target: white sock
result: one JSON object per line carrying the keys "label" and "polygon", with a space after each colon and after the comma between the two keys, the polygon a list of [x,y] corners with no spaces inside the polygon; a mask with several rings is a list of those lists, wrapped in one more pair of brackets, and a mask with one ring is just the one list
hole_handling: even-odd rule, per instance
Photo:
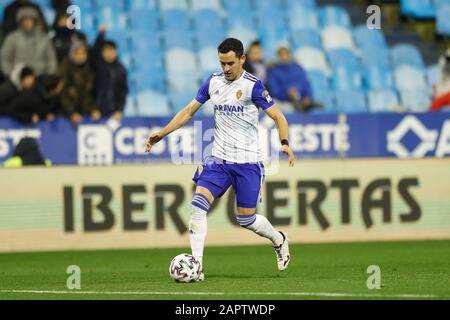
{"label": "white sock", "polygon": [[253,220],[251,217],[253,216],[248,216],[242,220],[242,216],[238,216],[238,223],[244,222],[240,225],[242,225],[246,228],[267,239],[271,240],[274,246],[280,246],[283,242],[283,236],[276,230],[265,216],[259,215],[254,215],[254,222],[250,225],[245,225],[245,221]]}
{"label": "white sock", "polygon": [[209,209],[210,205],[204,201],[205,199],[204,197],[196,195],[192,203],[192,210],[189,228],[190,245],[191,245],[192,254],[200,263],[203,270],[203,259],[204,249],[207,232],[207,213]]}

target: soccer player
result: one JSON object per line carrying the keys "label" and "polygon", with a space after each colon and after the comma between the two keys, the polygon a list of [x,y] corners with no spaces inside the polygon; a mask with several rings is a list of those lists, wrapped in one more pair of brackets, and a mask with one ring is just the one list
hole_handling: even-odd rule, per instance
{"label": "soccer player", "polygon": [[212,157],[206,159],[205,164],[199,167],[193,178],[197,186],[193,199],[189,233],[192,253],[202,264],[202,272],[199,281],[204,280],[203,267],[203,256],[207,227],[207,214],[214,201],[221,196],[232,186],[235,192],[237,201],[237,221],[243,227],[254,232],[260,236],[268,239],[273,243],[276,254],[278,269],[284,272],[290,261],[290,256],[287,236],[282,232],[277,231],[265,217],[257,214],[257,207],[264,178],[264,168],[262,162],[262,156],[258,141],[259,108],[263,110],[275,123],[278,129],[283,153],[288,155],[290,168],[294,165],[295,158],[288,142],[288,125],[287,120],[275,104],[261,81],[242,69],[246,59],[242,42],[232,37],[222,42],[218,48],[219,59],[223,72],[211,75],[203,84],[199,90],[196,98],[175,116],[164,129],[148,137],[145,151],[149,153],[154,145],[171,133],[188,123],[204,103],[211,100],[215,107],[215,131]]}

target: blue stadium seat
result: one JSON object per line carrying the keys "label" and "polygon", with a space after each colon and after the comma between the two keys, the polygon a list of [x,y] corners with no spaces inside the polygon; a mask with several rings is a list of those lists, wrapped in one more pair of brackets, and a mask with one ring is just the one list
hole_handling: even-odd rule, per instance
{"label": "blue stadium seat", "polygon": [[373,65],[365,65],[363,72],[363,77],[366,88],[371,90],[376,89],[390,89],[394,88],[394,84],[392,72],[388,69],[381,66]]}
{"label": "blue stadium seat", "polygon": [[161,93],[149,90],[141,91],[137,96],[137,112],[136,112],[138,116],[152,117],[159,116],[169,116],[172,114],[172,110],[170,108],[168,99]]}
{"label": "blue stadium seat", "polygon": [[252,5],[252,1],[250,0],[227,0],[222,2],[225,10],[229,13],[236,13],[240,11],[251,11],[253,10]]}
{"label": "blue stadium seat", "polygon": [[431,98],[428,89],[408,89],[400,91],[401,100],[403,105],[408,111],[413,112],[427,112],[431,104]]}
{"label": "blue stadium seat", "polygon": [[354,30],[354,37],[357,45],[361,48],[369,48],[386,49],[387,45],[386,40],[384,34],[381,30],[375,29],[372,30],[367,28],[365,24],[357,26]]}
{"label": "blue stadium seat", "polygon": [[181,72],[186,73],[192,72],[193,74],[197,69],[197,63],[194,52],[190,50],[182,49],[173,49],[166,52],[165,56],[167,71],[173,73]]}
{"label": "blue stadium seat", "polygon": [[330,84],[326,75],[319,71],[315,70],[309,70],[311,71],[307,71],[307,77],[309,81],[314,92],[324,91],[325,90],[329,90],[330,88]]}
{"label": "blue stadium seat", "polygon": [[399,91],[410,90],[418,89],[419,90],[428,88],[423,71],[411,66],[405,65],[399,67],[394,70],[394,78],[396,87]]}
{"label": "blue stadium seat", "polygon": [[[118,10],[123,12],[126,8],[127,4],[126,1],[122,0],[117,0],[113,1],[109,0],[93,0],[94,3],[96,8],[101,9],[107,8],[111,8],[115,10]],[[90,1],[85,1],[88,2]]]}
{"label": "blue stadium seat", "polygon": [[201,78],[203,79],[215,72],[221,71],[220,70],[220,65],[218,60],[218,56],[217,47],[206,47],[199,51],[198,58],[200,64]]}
{"label": "blue stadium seat", "polygon": [[343,49],[355,50],[355,45],[352,33],[348,29],[338,26],[331,26],[322,30],[322,42],[324,50]]}
{"label": "blue stadium seat", "polygon": [[229,30],[227,35],[228,37],[232,37],[240,39],[244,45],[245,49],[249,47],[250,44],[254,41],[258,39],[258,34],[251,28],[239,25]]}
{"label": "blue stadium seat", "polygon": [[[286,11],[282,7],[280,1],[276,2],[267,0],[265,1],[258,1],[254,3],[260,3],[259,7],[255,10],[255,16],[257,23],[257,25],[260,30],[269,28],[273,26],[278,29],[280,28],[287,29],[288,25],[287,24]],[[262,5],[261,6],[261,2],[266,4]],[[269,4],[272,3],[272,5]]]}
{"label": "blue stadium seat", "polygon": [[137,70],[139,71],[129,73],[129,79],[130,85],[133,89],[132,91],[136,93],[145,90],[150,90],[160,92],[162,93],[167,92],[167,82],[166,75],[164,70],[154,70],[150,71],[142,70]]}
{"label": "blue stadium seat", "polygon": [[192,10],[196,11],[203,10],[213,10],[219,12],[220,12],[222,8],[221,5],[220,0],[191,0],[191,2]]}
{"label": "blue stadium seat", "polygon": [[322,27],[324,28],[332,26],[337,26],[347,28],[351,28],[351,20],[349,15],[347,11],[340,7],[333,5],[329,5],[324,7],[319,10],[319,16]]}
{"label": "blue stadium seat", "polygon": [[162,45],[162,40],[159,33],[155,32],[149,32],[144,29],[139,29],[137,30],[131,31],[129,35],[130,43],[132,50],[149,50],[152,52],[157,51],[161,51]]}
{"label": "blue stadium seat", "polygon": [[[82,12],[91,11],[95,10],[97,7],[96,3],[94,1],[90,0],[86,1],[87,0],[72,0],[71,3],[75,5],[79,6]],[[6,2],[10,2],[12,1],[8,1]],[[1,1],[0,4],[1,6]]]}
{"label": "blue stadium seat", "polygon": [[226,36],[224,30],[222,29],[206,29],[208,30],[198,31],[194,33],[195,39],[196,39],[197,47],[200,51],[203,48],[213,46],[218,47],[219,44],[224,40]]}
{"label": "blue stadium seat", "polygon": [[401,11],[402,15],[416,18],[421,19],[432,19],[436,17],[436,9],[435,4],[433,0],[400,0],[401,7]]}
{"label": "blue stadium seat", "polygon": [[315,10],[317,7],[316,1],[314,0],[300,0],[302,1],[294,0],[286,0],[286,7],[288,10],[289,11],[294,9],[304,8],[312,10]]}
{"label": "blue stadium seat", "polygon": [[265,28],[260,30],[259,39],[264,49],[264,55],[266,60],[270,61],[276,59],[278,49],[281,45],[285,45],[289,43],[288,38],[289,40],[289,32],[286,27],[278,26],[266,26]]}
{"label": "blue stadium seat", "polygon": [[391,66],[390,58],[390,53],[389,49],[378,48],[372,47],[363,47],[361,51],[361,58],[363,64],[366,65],[374,65],[386,67],[386,68]]}
{"label": "blue stadium seat", "polygon": [[289,26],[292,31],[306,29],[311,30],[309,29],[320,30],[318,14],[316,10],[307,9],[302,7],[301,9],[295,9],[288,11],[288,22]]}
{"label": "blue stadium seat", "polygon": [[189,15],[186,11],[175,9],[171,10],[166,10],[161,13],[162,24],[164,29],[169,30],[169,29],[176,30],[187,31],[192,29],[191,21]]}
{"label": "blue stadium seat", "polygon": [[165,50],[169,50],[179,48],[187,49],[192,51],[194,48],[194,44],[193,40],[192,33],[181,29],[179,30],[172,29],[166,31],[162,33],[162,38]]}
{"label": "blue stadium seat", "polygon": [[225,17],[226,26],[228,29],[238,27],[246,27],[252,29],[256,29],[257,26],[256,19],[254,11],[237,11],[239,12],[228,13]]}
{"label": "blue stadium seat", "polygon": [[342,91],[357,90],[362,89],[362,76],[358,69],[354,68],[348,68],[342,65],[340,65],[334,69],[332,80],[333,88],[337,91]]}
{"label": "blue stadium seat", "polygon": [[445,36],[450,36],[450,19],[448,18],[450,15],[450,3],[448,4],[444,4],[438,7],[437,20],[437,30],[438,34]]}
{"label": "blue stadium seat", "polygon": [[332,113],[336,112],[336,99],[335,92],[328,90],[324,90],[320,91],[314,92],[314,101],[320,103],[323,107],[323,109],[320,109],[312,111],[313,114],[317,114]]}
{"label": "blue stadium seat", "polygon": [[[157,7],[156,0],[128,0],[127,2],[127,6],[130,11],[133,10],[149,10],[147,9],[153,10],[157,10]],[[108,1],[110,0],[106,0],[104,1]]]}
{"label": "blue stadium seat", "polygon": [[322,45],[322,43],[320,34],[316,31],[312,29],[308,30],[309,29],[305,29],[303,30],[294,30],[292,33],[292,37],[293,43],[295,48],[306,47],[314,47],[320,49],[321,49]]}
{"label": "blue stadium seat", "polygon": [[136,30],[140,29],[144,30],[148,32],[153,30],[159,30],[161,27],[160,13],[155,10],[147,9],[137,9],[131,11],[128,13],[129,19],[129,23],[131,28]]}
{"label": "blue stadium seat", "polygon": [[128,26],[128,15],[112,7],[106,7],[97,11],[96,17],[98,25],[106,25],[109,30],[119,30],[123,31],[127,30]]}
{"label": "blue stadium seat", "polygon": [[134,95],[129,94],[127,97],[126,104],[124,108],[124,117],[128,118],[130,117],[134,117],[138,116],[137,109],[137,97]]}
{"label": "blue stadium seat", "polygon": [[387,112],[395,110],[400,104],[399,99],[397,94],[394,90],[384,89],[378,90],[372,90],[368,93],[369,109],[372,112]]}
{"label": "blue stadium seat", "polygon": [[398,67],[402,65],[408,65],[413,66],[420,69],[424,68],[424,63],[420,51],[414,46],[407,44],[401,44],[397,45],[391,49],[391,56],[392,62],[394,66]]}
{"label": "blue stadium seat", "polygon": [[194,17],[194,23],[195,27],[198,32],[206,32],[207,30],[214,29],[223,29],[224,27],[224,22],[222,18],[217,11],[215,11],[208,9],[204,9],[202,10],[196,11]]}
{"label": "blue stadium seat", "polygon": [[327,52],[331,67],[335,68],[342,65],[347,68],[355,68],[359,66],[359,64],[356,57],[353,52],[353,51],[346,49],[335,49]]}
{"label": "blue stadium seat", "polygon": [[182,91],[180,92],[173,92],[169,94],[169,98],[171,106],[172,112],[176,113],[182,110],[189,103],[194,99],[195,99],[197,92],[195,91]]}
{"label": "blue stadium seat", "polygon": [[355,90],[349,91],[342,91],[336,92],[336,109],[338,112],[351,113],[361,113],[368,112],[367,102],[365,96],[363,92]]}
{"label": "blue stadium seat", "polygon": [[159,1],[159,7],[161,11],[177,10],[188,11],[188,9],[189,9],[187,0],[162,0],[164,1]]}
{"label": "blue stadium seat", "polygon": [[196,82],[198,77],[198,70],[196,58],[193,52],[188,50],[182,49],[172,49],[166,53],[165,57],[167,74],[168,78],[169,87],[171,91],[181,91],[191,89],[195,90],[197,86]]}
{"label": "blue stadium seat", "polygon": [[307,70],[318,70],[328,76],[330,75],[330,69],[327,62],[325,55],[322,51],[316,48],[308,47],[304,47],[296,50],[293,55],[296,62],[303,66]]}

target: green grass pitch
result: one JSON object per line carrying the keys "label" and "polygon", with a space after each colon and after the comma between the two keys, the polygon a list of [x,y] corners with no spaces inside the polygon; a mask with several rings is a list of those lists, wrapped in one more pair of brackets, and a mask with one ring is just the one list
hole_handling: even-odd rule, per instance
{"label": "green grass pitch", "polygon": [[[297,299],[450,299],[450,241],[416,241],[412,242],[383,242],[327,244],[300,244],[290,245],[292,260],[289,269],[282,274],[277,271],[274,251],[270,246],[206,247],[205,260],[206,281],[202,283],[182,284],[173,282],[168,275],[168,266],[172,258],[179,253],[189,252],[189,249],[123,250],[72,252],[0,254],[0,300],[27,299],[152,299],[215,300],[278,299],[282,300]],[[78,265],[81,269],[81,290],[72,292],[67,289],[66,282],[69,275],[65,271],[69,265]],[[368,290],[366,283],[369,276],[366,269],[371,265],[378,265],[381,269],[381,290]]]}

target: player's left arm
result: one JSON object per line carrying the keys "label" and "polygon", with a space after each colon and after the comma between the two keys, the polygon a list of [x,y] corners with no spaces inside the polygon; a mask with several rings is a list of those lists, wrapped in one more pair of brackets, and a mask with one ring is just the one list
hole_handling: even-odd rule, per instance
{"label": "player's left arm", "polygon": [[275,105],[265,110],[265,113],[272,119],[273,119],[278,129],[279,133],[280,140],[282,144],[281,151],[282,152],[288,155],[289,159],[289,166],[293,168],[295,161],[295,156],[289,145],[289,128],[288,123],[284,115],[276,105]]}

